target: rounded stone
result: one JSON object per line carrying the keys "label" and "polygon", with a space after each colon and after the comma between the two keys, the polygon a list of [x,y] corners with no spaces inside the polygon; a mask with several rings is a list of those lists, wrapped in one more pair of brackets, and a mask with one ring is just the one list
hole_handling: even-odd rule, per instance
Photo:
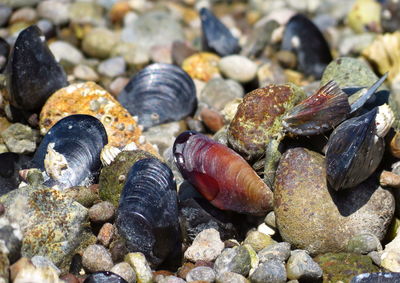
{"label": "rounded stone", "polygon": [[254,283],[285,283],[287,279],[286,272],[284,264],[280,261],[275,260],[271,260],[260,264],[250,277],[251,282]]}
{"label": "rounded stone", "polygon": [[186,71],[193,79],[197,79],[201,81],[205,81],[206,82],[213,78],[220,77],[219,69],[218,68],[218,64],[220,57],[212,53],[204,52],[200,52],[190,56],[183,61],[182,65],[182,69]]}
{"label": "rounded stone", "polygon": [[205,266],[198,266],[200,267],[196,267],[189,271],[187,275],[186,276],[186,281],[188,282],[197,281],[201,281],[214,282],[215,278],[215,273],[213,269],[209,267]]}
{"label": "rounded stone", "polygon": [[276,243],[271,237],[265,234],[258,231],[250,231],[244,241],[244,244],[248,244],[257,252],[267,247]]}
{"label": "rounded stone", "polygon": [[99,76],[93,68],[83,64],[79,64],[75,66],[73,70],[73,74],[77,80],[90,81],[96,82],[100,80]]}
{"label": "rounded stone", "polygon": [[69,3],[67,2],[57,1],[51,0],[47,1],[41,1],[38,6],[37,8],[38,14],[41,18],[44,18],[51,21],[53,24],[58,25],[64,24],[68,22],[69,20]]}
{"label": "rounded stone", "polygon": [[216,282],[219,283],[249,283],[250,281],[244,277],[244,276],[237,273],[231,272],[223,272],[225,273],[220,273],[216,278]]}
{"label": "rounded stone", "polygon": [[73,65],[77,65],[83,60],[83,56],[80,50],[74,46],[67,42],[63,41],[53,41],[49,46],[50,49],[54,56],[55,56],[56,60],[62,63],[62,61],[66,61],[68,63]]}
{"label": "rounded stone", "polygon": [[71,23],[76,24],[87,24],[95,26],[103,25],[105,24],[105,20],[103,16],[103,10],[102,6],[94,2],[74,1],[74,2],[70,4],[69,11],[69,15]]}
{"label": "rounded stone", "polygon": [[224,243],[221,241],[219,232],[214,228],[204,230],[197,235],[192,244],[185,252],[184,257],[192,262],[196,262],[201,260],[206,261],[214,261],[221,253],[224,247]]}
{"label": "rounded stone", "polygon": [[231,55],[222,58],[219,62],[219,68],[222,74],[228,78],[232,79],[241,83],[246,83],[252,81],[256,77],[257,71],[257,66],[254,62],[243,56],[237,55]]}
{"label": "rounded stone", "polygon": [[99,64],[98,68],[98,72],[102,75],[112,78],[122,75],[123,75],[126,69],[126,65],[125,60],[121,57],[116,57],[105,60],[100,64]]}
{"label": "rounded stone", "polygon": [[258,252],[258,255],[260,262],[263,262],[271,260],[278,260],[283,262],[287,260],[291,254],[291,250],[290,249],[291,247],[289,243],[285,242],[281,242],[269,246],[265,248]]}
{"label": "rounded stone", "polygon": [[115,208],[113,204],[108,201],[103,201],[101,202],[96,204],[91,207],[88,212],[89,214],[89,219],[93,222],[98,222],[102,223],[107,222],[111,222],[113,219],[115,215]]}
{"label": "rounded stone", "polygon": [[377,181],[372,177],[360,185],[345,192],[336,192],[329,190],[327,186],[325,160],[322,155],[300,147],[287,150],[281,158],[276,175],[274,196],[277,225],[283,239],[297,248],[306,250],[312,255],[330,252],[338,252],[345,249],[349,240],[355,236],[364,233],[371,233],[381,240],[386,233],[394,213],[394,198],[390,190],[384,189],[377,185]]}
{"label": "rounded stone", "polygon": [[226,272],[232,272],[240,274],[244,276],[248,275],[251,268],[251,257],[249,252],[247,248],[243,246],[238,247],[225,249],[221,254],[216,260],[214,265],[214,269],[216,272],[218,274]]}
{"label": "rounded stone", "polygon": [[136,281],[136,275],[133,269],[129,264],[125,262],[121,262],[113,266],[110,271],[120,276],[125,279],[128,283],[135,283]]}
{"label": "rounded stone", "polygon": [[224,108],[226,104],[233,100],[237,98],[242,98],[244,94],[244,89],[240,84],[235,81],[231,80],[225,80],[221,78],[215,78],[208,81],[203,89],[200,94],[199,100],[214,108],[219,111],[220,111]]}
{"label": "rounded stone", "polygon": [[371,234],[359,234],[361,235],[357,235],[348,241],[347,247],[347,251],[350,252],[363,254],[367,254],[373,251],[382,250],[382,246],[379,240],[375,235]]}
{"label": "rounded stone", "polygon": [[322,270],[318,264],[310,257],[306,251],[302,250],[296,250],[292,252],[290,258],[289,258],[286,266],[287,272],[287,277],[292,280],[308,281],[313,282],[317,282],[322,276]]}
{"label": "rounded stone", "polygon": [[94,28],[84,36],[82,43],[82,50],[87,54],[92,57],[103,59],[107,58],[118,41],[116,35],[110,30],[103,28]]}
{"label": "rounded stone", "polygon": [[23,154],[32,153],[36,150],[36,142],[38,141],[39,137],[37,130],[34,130],[28,126],[19,123],[15,123],[10,126],[0,134],[9,151],[11,152]]}
{"label": "rounded stone", "polygon": [[91,272],[102,271],[109,271],[113,266],[113,262],[111,256],[111,255],[107,249],[100,245],[91,245],[87,247],[83,253],[82,258],[82,263],[85,268]]}

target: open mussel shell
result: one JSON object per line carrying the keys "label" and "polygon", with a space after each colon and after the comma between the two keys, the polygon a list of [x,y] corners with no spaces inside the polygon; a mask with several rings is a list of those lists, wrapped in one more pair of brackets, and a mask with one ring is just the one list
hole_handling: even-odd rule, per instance
{"label": "open mussel shell", "polygon": [[299,135],[312,135],[319,134],[331,129],[347,118],[351,111],[347,96],[334,81],[329,81],[314,94],[301,102],[290,110],[283,118],[282,123],[286,131]]}
{"label": "open mussel shell", "polygon": [[396,272],[379,272],[375,273],[365,273],[357,275],[358,276],[353,277],[350,283],[387,283],[400,282],[400,273]]}
{"label": "open mussel shell", "polygon": [[203,49],[207,51],[211,51],[216,53],[221,56],[225,56],[238,53],[240,51],[240,47],[237,39],[233,36],[229,30],[211,11],[206,8],[202,8],[200,11],[200,16],[202,27],[202,39]]}
{"label": "open mussel shell", "polygon": [[3,72],[7,64],[8,56],[9,56],[10,48],[9,44],[4,39],[0,37],[0,73]]}
{"label": "open mussel shell", "polygon": [[48,132],[44,137],[37,150],[33,158],[33,166],[41,170],[46,172],[45,181],[44,185],[53,186],[57,185],[61,189],[76,186],[84,186],[92,184],[96,179],[99,173],[101,167],[100,154],[102,149],[107,143],[107,134],[101,122],[93,116],[77,114],[65,117],[56,123]]}
{"label": "open mussel shell", "polygon": [[332,58],[328,44],[319,29],[315,26],[313,22],[303,15],[297,14],[290,19],[285,29],[281,46],[281,49],[291,51],[295,53],[297,57],[298,69],[307,75],[311,75],[318,79],[320,79],[325,68],[332,60]]}
{"label": "open mussel shell", "polygon": [[125,240],[129,251],[134,252],[142,252],[153,266],[157,266],[163,262],[170,256],[180,249],[180,235],[176,186],[173,174],[168,166],[155,158],[148,158],[137,161],[130,170],[121,194],[117,215],[116,225],[120,234]]}
{"label": "open mussel shell", "polygon": [[19,170],[28,168],[31,157],[25,155],[8,152],[0,153],[0,196],[5,194],[12,190],[17,189],[20,182],[19,174]]}
{"label": "open mussel shell", "polygon": [[160,124],[172,121],[177,121],[193,113],[197,106],[196,89],[193,81],[187,73],[177,66],[169,64],[156,63],[148,66],[135,75],[119,95],[118,100],[133,116],[137,116],[139,122],[145,129]]}
{"label": "open mussel shell", "polygon": [[183,177],[187,180],[212,204],[218,208],[224,210],[230,210],[242,213],[258,215],[265,215],[268,211],[272,210],[273,194],[270,189],[261,179],[246,161],[237,153],[225,146],[216,142],[202,134],[190,131],[185,131],[176,138],[173,148],[174,159]]}
{"label": "open mussel shell", "polygon": [[14,107],[25,110],[34,111],[39,111],[49,96],[59,89],[66,86],[68,84],[66,75],[63,69],[57,62],[46,44],[45,39],[38,27],[31,26],[20,32],[17,38],[11,52],[7,68],[7,83],[10,102]]}
{"label": "open mussel shell", "polygon": [[382,158],[384,151],[384,140],[376,135],[375,119],[377,114],[377,108],[374,109],[360,116],[353,118],[347,120],[338,126],[331,135],[328,142],[326,154],[327,174],[328,181],[331,187],[337,191],[342,189],[354,187],[368,178],[377,168]]}
{"label": "open mussel shell", "polygon": [[99,271],[101,272],[96,272],[89,275],[83,282],[86,283],[127,283],[127,281],[118,275],[112,272],[108,271]]}

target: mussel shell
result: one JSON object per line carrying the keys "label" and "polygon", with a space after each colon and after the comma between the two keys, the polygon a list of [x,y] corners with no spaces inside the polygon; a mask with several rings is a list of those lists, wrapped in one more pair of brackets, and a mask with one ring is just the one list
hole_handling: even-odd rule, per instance
{"label": "mussel shell", "polygon": [[202,27],[202,39],[203,49],[207,51],[211,51],[216,53],[221,56],[225,56],[238,53],[240,51],[240,47],[237,39],[233,36],[229,30],[211,11],[206,8],[202,8],[200,11],[200,16]]}
{"label": "mussel shell", "polygon": [[286,26],[281,46],[281,49],[291,51],[295,53],[297,57],[298,69],[307,75],[311,75],[318,79],[320,79],[325,68],[332,60],[332,58],[328,44],[320,31],[313,22],[303,15],[297,14],[291,18]]}
{"label": "mussel shell", "polygon": [[338,190],[354,187],[368,178],[377,168],[383,156],[384,150],[384,140],[376,135],[375,120],[377,112],[377,108],[374,109],[358,117],[352,118],[339,125],[331,135],[328,142],[326,155],[327,173],[327,178],[329,183],[333,189]]}
{"label": "mussel shell", "polygon": [[49,96],[59,89],[66,86],[68,84],[66,75],[63,69],[57,62],[44,41],[44,37],[38,27],[31,26],[20,32],[17,38],[11,52],[7,68],[8,90],[10,98],[10,103],[17,108],[25,110],[35,111],[39,111]]}
{"label": "mussel shell", "polygon": [[45,171],[44,161],[47,153],[49,144],[54,142],[54,150],[64,156],[68,163],[68,168],[63,171],[61,177],[57,180],[47,177],[44,184],[50,186],[58,185],[60,189],[81,185],[88,185],[95,181],[101,168],[100,153],[102,149],[107,143],[107,135],[104,127],[100,121],[93,116],[77,114],[65,117],[59,121],[47,132],[39,146],[33,158],[33,166]]}
{"label": "mussel shell", "polygon": [[0,196],[5,194],[12,190],[17,189],[20,182],[19,175],[19,170],[28,168],[31,157],[24,155],[8,152],[0,154]]}
{"label": "mussel shell", "polygon": [[119,233],[125,240],[129,251],[134,252],[142,252],[153,266],[158,266],[169,256],[174,252],[179,249],[180,243],[180,233],[178,215],[178,209],[176,187],[173,174],[168,166],[155,158],[146,158],[136,162],[129,171],[127,179],[121,194],[116,223]]}
{"label": "mussel shell", "polygon": [[127,283],[127,281],[118,275],[112,272],[108,271],[99,271],[101,272],[96,272],[89,275],[83,282],[86,283]]}
{"label": "mussel shell", "polygon": [[237,153],[225,146],[216,142],[202,134],[190,131],[185,131],[176,138],[173,148],[174,160],[183,177],[187,180],[212,204],[218,208],[224,210],[230,210],[242,213],[260,215],[265,215],[272,207],[273,193],[244,159]]}
{"label": "mussel shell", "polygon": [[138,121],[145,129],[160,124],[172,121],[177,121],[193,113],[197,105],[196,91],[194,83],[188,74],[179,67],[174,65],[168,64],[156,63],[148,66],[134,76],[119,95],[117,100],[134,116],[138,116]]}
{"label": "mussel shell", "polygon": [[9,44],[4,39],[0,37],[0,73],[3,72],[7,64],[8,56],[9,56],[10,48]]}
{"label": "mussel shell", "polygon": [[357,275],[358,276],[353,277],[350,283],[387,283],[400,282],[400,273],[396,272],[381,272],[377,273],[365,273]]}

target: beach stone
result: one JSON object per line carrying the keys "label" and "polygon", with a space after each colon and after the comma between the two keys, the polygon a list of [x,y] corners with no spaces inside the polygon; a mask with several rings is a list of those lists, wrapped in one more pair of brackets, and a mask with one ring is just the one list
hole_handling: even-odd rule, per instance
{"label": "beach stone", "polygon": [[291,247],[289,243],[285,242],[281,242],[269,246],[265,248],[258,252],[258,255],[260,262],[265,262],[271,260],[278,260],[284,262],[288,259],[291,254],[291,250],[290,249]]}
{"label": "beach stone", "polygon": [[7,283],[9,282],[10,274],[10,270],[9,272],[10,267],[9,264],[10,264],[7,256],[4,252],[0,252],[0,282]]}
{"label": "beach stone", "polygon": [[400,272],[400,234],[398,233],[397,233],[396,237],[386,245],[384,250],[383,251],[380,256],[381,266],[393,272]]}
{"label": "beach stone", "polygon": [[[9,221],[6,217],[2,216],[0,219],[0,241],[4,243],[0,246],[0,254],[1,252],[0,261],[1,263],[5,263],[2,258],[4,254],[8,259],[9,263],[14,263],[20,258],[21,254],[21,250],[23,235],[21,230],[18,224]],[[1,275],[1,270],[0,273]]]}
{"label": "beach stone", "polygon": [[280,261],[276,260],[271,260],[260,264],[250,277],[251,282],[258,283],[285,283],[287,279],[286,272],[284,264]]}
{"label": "beach stone", "polygon": [[264,87],[269,84],[275,83],[276,84],[283,84],[287,82],[287,77],[285,73],[284,74],[284,69],[276,62],[267,62],[260,65],[257,71],[257,78],[259,82],[259,87]]}
{"label": "beach stone", "polygon": [[288,279],[302,281],[302,280],[315,282],[319,280],[322,276],[323,271],[317,263],[310,257],[306,251],[302,250],[293,250],[291,254],[286,265],[287,275]]}
{"label": "beach stone", "polygon": [[212,229],[206,229],[199,233],[194,240],[192,244],[185,252],[184,257],[192,262],[196,262],[201,260],[206,261],[214,261],[221,253],[224,248],[224,243],[221,241],[219,232],[215,229],[211,228]]}
{"label": "beach stone", "polygon": [[33,256],[31,259],[32,264],[36,267],[39,268],[44,268],[48,267],[52,268],[59,276],[61,274],[61,270],[56,266],[55,266],[53,262],[47,258],[42,256]]}
{"label": "beach stone", "polygon": [[246,57],[238,55],[231,55],[222,58],[219,62],[219,68],[222,74],[228,78],[232,79],[241,83],[246,83],[252,81],[256,77],[257,71],[257,65]]}
{"label": "beach stone", "polygon": [[150,267],[145,257],[142,253],[138,252],[136,253],[129,253],[125,256],[124,261],[126,262],[132,267],[136,274],[136,279],[138,283],[151,283],[153,276]]}
{"label": "beach stone", "polygon": [[228,271],[237,273],[247,277],[251,268],[251,258],[248,250],[243,246],[238,246],[240,247],[230,248],[226,249],[219,255],[214,264],[214,269],[217,274],[223,273]]}
{"label": "beach stone", "polygon": [[330,252],[339,252],[345,250],[349,240],[355,236],[364,233],[374,234],[378,239],[382,240],[389,226],[394,213],[394,199],[391,191],[378,186],[374,176],[356,187],[339,193],[327,189],[325,162],[324,156],[300,147],[287,150],[280,160],[276,175],[274,196],[275,204],[275,213],[278,227],[283,240],[290,243],[297,248],[306,250],[312,255]]}
{"label": "beach stone", "polygon": [[63,60],[64,61],[69,64],[76,65],[80,64],[83,59],[83,56],[81,51],[77,48],[71,44],[65,41],[55,41],[51,43],[50,42],[49,47],[51,51],[55,57],[57,61],[63,64]]}
{"label": "beach stone", "polygon": [[244,89],[240,84],[233,80],[225,80],[221,78],[215,78],[208,81],[204,87],[200,94],[199,101],[203,102],[219,111],[224,110],[225,105],[231,101],[237,98],[242,98],[244,94]]}
{"label": "beach stone", "polygon": [[[55,270],[49,266],[43,267],[37,267],[33,264],[26,258],[21,258],[17,263],[10,267],[10,275],[12,282],[17,283],[30,282],[53,283],[65,283],[65,281],[59,279],[59,276],[56,270]],[[14,265],[18,264],[18,266]]]}
{"label": "beach stone", "polygon": [[89,219],[93,222],[98,222],[102,223],[107,222],[111,222],[114,218],[116,210],[114,206],[111,202],[107,201],[103,201],[101,202],[96,204],[91,207],[88,212],[89,214]]}
{"label": "beach stone", "polygon": [[149,50],[142,46],[135,43],[123,42],[118,42],[113,48],[110,55],[112,57],[123,57],[125,62],[130,67],[136,69],[140,69],[147,65],[150,61],[150,57]]}
{"label": "beach stone", "polygon": [[30,127],[19,123],[15,123],[10,126],[0,134],[7,147],[10,152],[18,153],[23,154],[33,153],[36,149],[36,144],[39,139],[38,132]]}
{"label": "beach stone", "polygon": [[37,19],[37,14],[36,10],[30,7],[23,7],[19,9],[15,11],[14,11],[9,20],[9,24],[13,24],[21,22],[24,23],[34,23]]}
{"label": "beach stone", "polygon": [[108,88],[110,92],[114,97],[118,97],[118,94],[122,92],[122,91],[129,82],[129,78],[125,77],[117,77],[111,82]]}
{"label": "beach stone", "polygon": [[136,281],[136,275],[132,267],[126,262],[120,262],[112,267],[110,271],[120,276],[125,279],[128,283],[135,283]]}
{"label": "beach stone", "polygon": [[105,223],[100,230],[97,236],[97,239],[103,246],[108,247],[111,241],[115,234],[115,230],[116,230],[112,224],[110,223]]}
{"label": "beach stone", "polygon": [[258,231],[267,235],[271,236],[275,235],[276,230],[270,227],[264,223],[262,223],[257,227],[257,231]]}
{"label": "beach stone", "polygon": [[217,275],[216,279],[216,283],[249,283],[250,281],[244,277],[244,276],[237,273],[231,272],[225,272]]}
{"label": "beach stone", "polygon": [[104,28],[94,28],[85,35],[82,42],[82,50],[87,54],[92,57],[103,59],[109,57],[111,52],[113,48],[116,44],[118,40],[114,32],[108,29]]}
{"label": "beach stone", "polygon": [[158,283],[185,283],[186,281],[178,277],[174,276],[170,275],[172,276],[163,276],[158,279],[156,276],[155,282]]}
{"label": "beach stone", "polygon": [[349,282],[355,276],[359,274],[366,273],[378,272],[379,268],[373,264],[371,259],[367,256],[363,255],[348,253],[326,253],[326,254],[318,256],[313,260],[323,269],[323,283],[343,281],[344,282]]}
{"label": "beach stone", "polygon": [[199,281],[214,282],[216,276],[214,271],[212,268],[204,266],[198,266],[200,267],[196,267],[189,271],[186,277],[186,281],[189,282],[195,281]]}
{"label": "beach stone", "polygon": [[77,1],[70,4],[69,11],[69,15],[71,23],[76,24],[87,24],[95,26],[99,26],[104,25],[105,21],[103,17],[103,7],[95,2]]}
{"label": "beach stone", "polygon": [[82,64],[78,64],[73,70],[73,74],[75,77],[77,79],[85,81],[91,81],[96,82],[100,79],[97,73],[90,67],[86,65]]}
{"label": "beach stone", "polygon": [[125,60],[121,57],[115,57],[106,60],[99,64],[98,69],[97,69],[100,74],[108,77],[113,78],[124,74],[126,70],[126,65]]}
{"label": "beach stone", "polygon": [[360,33],[371,30],[375,32],[381,32],[381,7],[380,3],[378,3],[372,0],[356,0],[348,14],[347,19],[348,24],[355,32]]}
{"label": "beach stone", "polygon": [[363,254],[367,254],[373,251],[382,250],[382,246],[379,240],[375,235],[371,234],[359,234],[361,235],[357,235],[348,241],[347,247],[346,251],[350,252]]}
{"label": "beach stone", "polygon": [[108,250],[104,247],[100,245],[91,245],[87,247],[83,253],[82,258],[82,263],[85,268],[91,272],[102,271],[109,271],[113,266],[113,262],[111,256],[111,255]]}
{"label": "beach stone", "polygon": [[[0,27],[5,25],[8,21],[12,13],[12,11],[11,7],[4,5],[0,4]],[[1,0],[0,2],[1,4]]]}
{"label": "beach stone", "polygon": [[244,241],[244,244],[248,244],[249,245],[257,252],[258,252],[263,249],[277,243],[271,237],[265,234],[258,231],[252,231],[250,232],[249,232]]}
{"label": "beach stone", "polygon": [[270,212],[269,212],[265,218],[264,222],[270,227],[275,228],[277,228],[276,224],[276,220],[275,213],[276,212],[272,211]]}
{"label": "beach stone", "polygon": [[69,4],[68,2],[56,1],[48,0],[50,1],[45,0],[40,2],[37,8],[37,10],[39,17],[49,20],[54,24],[57,25],[61,25],[67,23],[69,20]]}
{"label": "beach stone", "polygon": [[88,187],[82,186],[73,187],[67,188],[63,191],[65,195],[73,199],[85,207],[88,208],[92,207],[94,203],[100,201],[100,199],[98,193],[98,186],[99,185],[95,184]]}
{"label": "beach stone", "polygon": [[220,77],[220,73],[219,71],[218,64],[220,60],[220,57],[212,53],[206,52],[200,52],[192,55],[188,57],[183,61],[182,65],[182,69],[188,73],[193,79],[197,79],[201,81],[207,82],[213,78]]}

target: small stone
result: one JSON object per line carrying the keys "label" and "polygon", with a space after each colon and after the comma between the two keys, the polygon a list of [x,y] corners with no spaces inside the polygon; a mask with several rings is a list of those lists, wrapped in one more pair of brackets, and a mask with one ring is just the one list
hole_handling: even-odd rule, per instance
{"label": "small stone", "polygon": [[125,279],[128,283],[135,283],[136,281],[136,276],[135,272],[131,266],[126,262],[122,262],[113,266],[110,271],[120,276]]}
{"label": "small stone", "polygon": [[171,55],[173,63],[179,66],[181,66],[184,60],[188,57],[196,53],[196,50],[195,50],[185,42],[177,41],[175,41],[172,45],[172,53]]}
{"label": "small stone", "polygon": [[291,247],[289,243],[285,242],[279,242],[281,243],[277,243],[265,248],[260,251],[259,251],[258,255],[260,262],[265,262],[271,260],[278,260],[284,262],[288,259],[291,253],[290,250]]}
{"label": "small stone", "polygon": [[59,276],[61,274],[61,270],[50,260],[47,258],[43,256],[35,256],[31,258],[31,261],[34,266],[38,268],[44,268],[48,267],[52,268]]}
{"label": "small stone", "polygon": [[381,256],[382,252],[373,251],[369,253],[368,254],[368,255],[377,266],[381,266]]}
{"label": "small stone", "polygon": [[37,13],[35,9],[28,7],[24,7],[15,11],[11,16],[9,20],[9,24],[14,24],[19,22],[28,23],[32,23],[36,21],[37,19]]}
{"label": "small stone", "polygon": [[50,283],[48,282],[57,283],[66,283],[60,280],[58,275],[56,271],[52,268],[48,266],[44,267],[35,267],[29,260],[25,258],[21,258],[22,260],[17,268],[10,267],[11,271],[11,279],[16,283],[31,282],[35,282]]}
{"label": "small stone", "polygon": [[258,252],[263,249],[276,243],[271,237],[260,232],[256,231],[250,231],[244,241],[244,244],[248,244],[257,252]]}
{"label": "small stone", "polygon": [[275,54],[277,55],[275,55],[277,59],[282,66],[282,67],[290,69],[294,69],[296,67],[297,63],[297,59],[295,54],[287,50],[280,50],[280,51]]}
{"label": "small stone", "polygon": [[187,274],[196,266],[192,263],[190,262],[186,262],[178,269],[177,273],[177,277],[178,276],[181,278],[186,278]]}
{"label": "small stone", "polygon": [[75,67],[73,71],[73,75],[78,79],[86,81],[93,81],[95,82],[99,80],[99,77],[97,73],[90,67],[86,65],[80,64],[76,66]]}
{"label": "small stone", "polygon": [[182,64],[182,69],[186,71],[192,78],[207,82],[211,79],[216,77],[220,77],[218,66],[219,60],[220,62],[220,57],[212,53],[205,52],[201,52],[193,55],[185,59]]}
{"label": "small stone", "polygon": [[233,100],[237,98],[242,98],[244,94],[244,90],[242,86],[234,80],[225,80],[221,78],[215,78],[208,81],[201,92],[199,98],[200,101],[205,103],[209,106],[214,108],[219,111],[223,109],[226,105],[228,103]]}
{"label": "small stone", "polygon": [[12,13],[12,9],[9,6],[3,5],[0,4],[0,27],[4,26],[8,21]]}
{"label": "small stone", "polygon": [[163,63],[172,64],[172,58],[171,53],[172,53],[171,49],[171,45],[156,45],[152,47],[150,51],[150,58],[152,62],[157,63]]}
{"label": "small stone", "polygon": [[91,245],[87,247],[83,253],[82,258],[82,263],[85,268],[91,272],[102,271],[109,271],[113,266],[113,262],[111,256],[111,255],[107,249],[100,245]]}
{"label": "small stone", "polygon": [[257,232],[258,231],[267,235],[271,236],[275,234],[275,230],[271,228],[264,223],[260,224],[257,228]]}
{"label": "small stone", "polygon": [[124,241],[122,240],[116,240],[111,243],[109,249],[112,256],[113,263],[114,262],[119,262],[123,261],[124,257],[128,252],[127,248]]}
{"label": "small stone", "polygon": [[159,279],[156,277],[155,282],[158,283],[185,283],[186,281],[178,277],[174,276],[160,276]]}
{"label": "small stone", "polygon": [[200,112],[200,118],[210,131],[214,133],[221,129],[224,125],[224,122],[222,114],[221,114],[217,111],[213,109],[205,108],[203,108]]}
{"label": "small stone", "polygon": [[110,83],[109,88],[110,93],[115,97],[117,97],[119,93],[123,90],[128,83],[129,82],[129,78],[123,77],[117,77]]}
{"label": "small stone", "polygon": [[185,252],[184,257],[191,261],[196,262],[200,260],[209,261],[214,261],[221,253],[224,247],[224,245],[220,238],[220,235],[218,231],[212,228],[204,230],[197,235],[192,244]]}
{"label": "small stone", "polygon": [[103,201],[92,206],[89,210],[89,219],[93,222],[98,222],[102,223],[107,222],[111,222],[113,219],[115,215],[115,208],[113,204],[107,201]]}
{"label": "small stone", "polygon": [[110,10],[109,15],[110,20],[114,23],[119,22],[121,22],[126,14],[131,10],[130,3],[128,2],[117,2],[113,4]]}
{"label": "small stone", "polygon": [[318,279],[322,277],[322,270],[320,266],[310,257],[306,251],[302,250],[293,250],[286,266],[287,270],[287,277],[292,280],[296,279],[297,280],[314,281],[318,281]]}
{"label": "small stone", "polygon": [[109,57],[112,50],[118,41],[116,36],[112,31],[105,28],[95,28],[85,35],[82,42],[82,50],[88,55],[96,58],[103,59]]}
{"label": "small stone", "polygon": [[136,274],[136,279],[138,283],[151,283],[153,278],[152,274],[151,269],[145,257],[142,253],[138,252],[136,253],[129,253],[125,256],[124,260],[132,267]]}
{"label": "small stone", "polygon": [[285,73],[283,69],[278,63],[274,62],[267,62],[259,66],[257,73],[257,77],[259,82],[259,87],[263,87],[269,84],[282,84],[287,82],[287,78]]}
{"label": "small stone", "polygon": [[249,279],[248,281],[243,275],[232,272],[225,272],[219,274],[216,279],[216,283],[249,283]]}
{"label": "small stone", "polygon": [[194,268],[187,274],[186,279],[187,282],[198,281],[214,282],[215,278],[215,273],[213,269],[209,267],[204,266],[200,266]]}
{"label": "small stone", "polygon": [[348,24],[355,32],[360,33],[367,31],[380,32],[381,28],[380,21],[381,23],[381,5],[373,0],[356,0],[351,10],[348,14],[347,19]]}
{"label": "small stone", "polygon": [[111,242],[111,241],[113,238],[115,233],[115,229],[113,225],[109,223],[105,223],[100,230],[98,234],[97,239],[103,246],[108,247]]}
{"label": "small stone", "polygon": [[257,65],[246,57],[238,55],[231,55],[222,58],[219,62],[219,68],[222,74],[228,78],[235,80],[241,83],[246,83],[252,81],[256,77],[257,71]]}
{"label": "small stone", "polygon": [[287,277],[285,268],[284,264],[280,261],[276,260],[271,260],[260,264],[259,266],[250,277],[251,282],[254,283],[285,283],[287,279]]}
{"label": "small stone", "polygon": [[233,248],[225,249],[221,254],[216,260],[214,265],[214,269],[217,274],[226,272],[228,271],[238,273],[244,276],[248,275],[251,268],[251,258],[248,250],[242,246]]}
{"label": "small stone", "polygon": [[347,251],[350,252],[358,253],[363,254],[368,254],[369,252],[382,250],[382,248],[381,244],[379,240],[375,235],[371,234],[359,234],[361,235],[357,235],[348,241],[347,247]]}
{"label": "small stone", "polygon": [[76,1],[76,2],[71,3],[69,10],[69,15],[71,23],[76,24],[87,24],[95,26],[105,25],[105,20],[103,16],[103,9],[100,5],[95,2]]}
{"label": "small stone", "polygon": [[67,23],[69,20],[69,4],[68,2],[56,1],[53,0],[49,1],[41,1],[38,6],[37,9],[39,17],[50,20],[53,24],[57,25],[61,25]]}
{"label": "small stone", "polygon": [[99,202],[100,201],[98,184],[95,184],[88,187],[83,186],[79,187],[71,187],[64,190],[64,193],[85,207],[88,208],[92,207],[95,202]]}
{"label": "small stone", "polygon": [[65,283],[80,283],[79,279],[74,275],[72,273],[68,273],[68,274],[63,275],[59,278],[62,280],[64,280]]}
{"label": "small stone", "polygon": [[10,152],[18,153],[22,154],[33,153],[36,149],[36,143],[39,137],[38,132],[28,126],[18,123],[13,124],[1,133],[1,136]]}
{"label": "small stone", "polygon": [[111,53],[111,57],[123,57],[127,65],[132,68],[136,69],[140,69],[148,64],[150,60],[149,55],[149,50],[139,45],[132,43],[122,42],[118,42],[113,48]]}
{"label": "small stone", "polygon": [[111,58],[104,61],[98,66],[98,72],[102,75],[112,78],[125,74],[126,66],[125,60],[121,57],[114,57],[116,58]]}
{"label": "small stone", "polygon": [[62,65],[63,61],[64,61],[68,63],[68,64],[77,65],[83,60],[83,56],[80,50],[78,49],[74,46],[67,42],[63,41],[53,41],[49,46],[50,49],[57,61],[59,61]]}

